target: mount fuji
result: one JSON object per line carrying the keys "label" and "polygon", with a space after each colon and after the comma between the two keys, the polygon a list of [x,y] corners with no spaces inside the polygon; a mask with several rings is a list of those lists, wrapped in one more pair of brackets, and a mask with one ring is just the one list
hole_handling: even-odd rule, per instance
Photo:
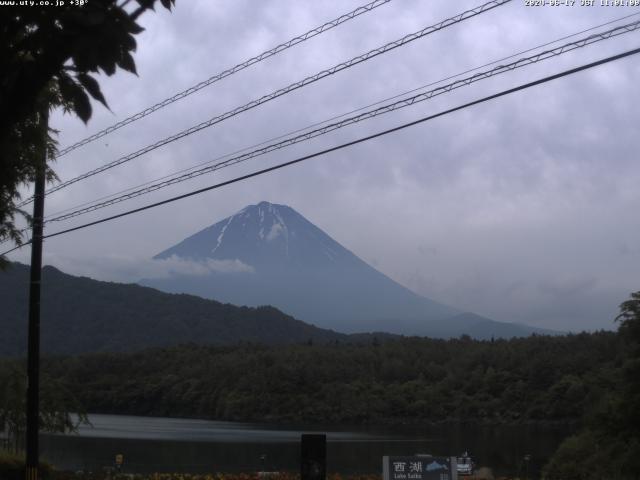
{"label": "mount fuji", "polygon": [[228,303],[251,306],[272,305],[305,322],[344,333],[367,332],[381,332],[451,338],[465,333],[477,338],[508,337],[551,332],[522,325],[498,322],[442,304],[412,292],[369,265],[288,206],[262,202],[247,207],[235,214],[191,236],[156,255],[154,260],[185,261],[206,267],[208,273],[195,275],[175,272],[165,278],[141,280],[143,284],[171,293],[187,293]]}

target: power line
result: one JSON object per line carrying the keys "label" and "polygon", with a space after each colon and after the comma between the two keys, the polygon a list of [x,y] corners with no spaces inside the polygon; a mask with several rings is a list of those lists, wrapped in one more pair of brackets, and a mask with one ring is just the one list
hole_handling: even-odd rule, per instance
{"label": "power line", "polygon": [[416,104],[482,80],[526,66],[543,61],[604,40],[640,29],[640,20],[629,24],[624,25],[565,44],[510,63],[493,68],[439,87],[377,108],[360,114],[284,140],[231,158],[222,162],[187,173],[131,192],[99,203],[48,219],[46,223],[66,220],[122,202],[223,168],[320,136],[344,127]]}
{"label": "power line", "polygon": [[[275,91],[269,94],[189,128],[125,156],[48,189],[45,193],[50,194],[63,188],[132,160],[151,151],[221,122],[227,119],[303,87],[375,57],[428,35],[508,3],[513,0],[493,0],[486,3],[413,33],[344,62]],[[31,201],[32,197],[17,205],[19,207],[23,206]]]}
{"label": "power line", "polygon": [[0,254],[0,257],[2,257],[12,252],[32,243],[32,241],[31,239],[26,242],[18,245],[9,250],[5,251],[4,253]]}
{"label": "power line", "polygon": [[[81,225],[46,235],[42,238],[50,238],[65,234],[153,208],[216,189],[270,172],[361,143],[422,123],[480,104],[567,76],[640,53],[640,47],[577,67],[496,93],[435,114],[430,115],[411,122],[345,143],[311,154],[226,181],[177,196],[158,202],[114,215]],[[32,242],[30,241],[1,254],[2,256]]]}
{"label": "power line", "polygon": [[640,15],[640,13],[634,13],[605,22],[588,28],[527,49],[464,71],[401,93],[349,111],[286,133],[217,157],[198,164],[128,188],[79,204],[64,209],[47,216],[50,218],[58,216],[70,211],[108,199],[119,196],[123,194],[172,177],[179,174],[189,172],[213,163],[267,144],[310,129],[366,109],[410,94],[480,69],[496,64],[559,42],[635,16]]}
{"label": "power line", "polygon": [[162,101],[135,114],[71,145],[61,150],[56,159],[76,149],[111,133],[127,125],[143,118],[208,86],[292,47],[342,24],[387,3],[392,0],[375,0],[311,30],[295,37],[264,52],[219,73]]}
{"label": "power line", "polygon": [[[198,165],[185,169],[179,171],[109,195],[65,209],[49,216],[45,223],[52,221],[60,221],[68,217],[62,215],[76,209],[76,214],[70,216],[75,216],[99,209],[94,207],[102,208],[139,196],[136,191],[131,195],[121,195],[135,189],[139,189],[147,185],[151,185],[149,192],[179,182],[172,180],[158,187],[152,184],[175,176],[185,172],[190,172],[188,178],[184,178],[180,181],[185,181],[203,174],[228,166],[223,162],[206,171],[196,170],[204,165],[208,165],[214,162],[267,144],[272,141],[285,138],[289,135],[298,133],[328,122],[382,103],[386,101],[397,99],[403,96],[463,75],[500,62],[514,58],[519,55],[533,51],[553,44],[558,42],[629,18],[640,15],[640,13],[636,13],[620,17],[606,22],[557,39],[502,58],[439,80],[408,91],[373,103],[345,113],[330,118],[264,141],[259,143],[216,158],[212,160],[204,162]],[[636,21],[633,23],[616,27],[608,31],[600,33],[584,39],[578,40],[575,43],[585,42],[591,40],[590,43],[608,38],[637,29]],[[571,45],[569,44],[557,48],[565,49]],[[96,203],[106,199],[112,199],[108,202]],[[88,209],[78,210],[88,205],[92,206]],[[8,242],[10,240],[5,238],[0,244]],[[566,50],[560,53],[565,53],[571,50]],[[258,154],[254,154],[251,158],[258,156]],[[29,229],[24,229],[20,232],[25,232]],[[193,175],[196,171],[201,173]],[[541,55],[547,53],[542,51]],[[522,62],[522,58],[517,62]],[[505,68],[503,64],[500,68]]]}

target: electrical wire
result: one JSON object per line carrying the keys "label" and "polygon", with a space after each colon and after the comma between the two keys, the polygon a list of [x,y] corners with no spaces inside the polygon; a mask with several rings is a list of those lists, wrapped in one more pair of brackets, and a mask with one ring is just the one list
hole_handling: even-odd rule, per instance
{"label": "electrical wire", "polygon": [[[634,13],[576,32],[494,61],[482,65],[402,93],[350,111],[267,140],[256,144],[179,171],[120,191],[112,194],[59,211],[45,218],[45,222],[62,220],[65,213],[80,209],[88,205],[104,207],[132,198],[139,195],[121,195],[127,192],[141,188],[186,172],[193,172],[200,167],[214,162],[267,144],[272,141],[281,139],[293,134],[298,133],[328,122],[382,103],[386,101],[397,99],[403,96],[483,68],[550,45],[569,38],[639,15],[640,13]],[[636,22],[618,27],[606,32],[602,32],[589,38],[608,35],[609,39],[616,30],[625,29],[629,32]],[[150,192],[177,182],[171,181],[166,185],[161,185],[160,187],[152,186]],[[222,162],[210,172],[226,166]],[[189,178],[185,178],[184,181],[200,175],[188,174]],[[95,210],[98,208],[90,208],[90,210],[83,209],[82,213]],[[100,203],[95,203],[108,199],[112,199],[112,201]],[[2,244],[11,240],[8,238],[0,242]],[[24,234],[29,228],[19,230]],[[588,39],[583,39],[576,42],[583,42]],[[567,48],[568,44],[559,48]],[[209,173],[207,171],[199,174]]]}
{"label": "electrical wire", "polygon": [[[43,236],[43,238],[52,238],[137,213],[199,194],[277,170],[317,157],[380,137],[477,105],[567,76],[640,53],[640,47],[631,50],[551,75],[469,102],[392,128],[320,151],[286,162],[241,176],[216,184],[161,201],[104,218]],[[29,241],[1,254],[3,256],[30,243]]]}
{"label": "electrical wire", "polygon": [[636,30],[640,28],[640,20],[626,25],[621,26],[568,43],[550,50],[544,51],[489,70],[478,73],[426,92],[421,93],[377,108],[323,127],[257,149],[231,158],[225,161],[168,179],[108,200],[64,214],[47,219],[45,223],[62,221],[116,204],[205,174],[243,162],[248,160],[328,133],[344,127],[410,106],[433,98],[479,81],[564,54],[580,48]]}
{"label": "electrical wire", "polygon": [[61,150],[55,158],[59,158],[74,150],[109,134],[127,125],[143,118],[202,89],[251,66],[331,29],[387,3],[392,0],[374,0],[322,25],[291,39],[221,72],[203,81],[149,107],[114,124]]}
{"label": "electrical wire", "polygon": [[[339,64],[252,101],[171,136],[160,140],[139,150],[50,188],[46,191],[47,195],[90,177],[130,161],[163,146],[221,122],[241,113],[256,107],[286,94],[361,63],[433,33],[508,3],[513,0],[493,0],[479,6],[408,35]],[[33,196],[17,205],[21,207],[32,201]]]}
{"label": "electrical wire", "polygon": [[56,217],[73,210],[105,200],[119,196],[123,194],[175,176],[184,173],[189,172],[233,156],[267,144],[310,129],[381,104],[410,94],[480,69],[489,66],[496,64],[559,42],[635,16],[640,15],[640,13],[634,13],[576,32],[516,53],[484,64],[424,85],[412,89],[355,109],[277,136],[263,141],[200,163],[195,165],[121,190],[83,203],[72,206],[48,215],[45,219]]}

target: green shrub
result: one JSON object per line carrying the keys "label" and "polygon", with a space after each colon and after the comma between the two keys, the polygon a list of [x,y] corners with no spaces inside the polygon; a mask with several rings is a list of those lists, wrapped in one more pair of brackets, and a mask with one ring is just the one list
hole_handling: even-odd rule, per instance
{"label": "green shrub", "polygon": [[640,476],[640,443],[637,439],[627,440],[608,437],[599,437],[590,430],[585,430],[580,433],[570,437],[563,442],[544,469],[544,480],[637,480]]}
{"label": "green shrub", "polygon": [[[25,476],[25,459],[23,455],[8,452],[0,450],[0,480],[24,480]],[[50,465],[41,462],[40,467],[41,479],[49,479],[52,469]]]}

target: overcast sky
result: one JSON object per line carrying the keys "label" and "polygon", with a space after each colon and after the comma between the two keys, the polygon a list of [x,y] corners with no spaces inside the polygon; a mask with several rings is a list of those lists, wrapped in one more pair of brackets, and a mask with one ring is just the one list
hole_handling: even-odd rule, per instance
{"label": "overcast sky", "polygon": [[[291,206],[353,252],[401,284],[432,299],[499,320],[572,331],[613,328],[618,305],[640,287],[640,204],[638,148],[640,55],[527,90],[301,164],[130,217],[51,239],[45,243],[45,261],[67,272],[118,281],[136,281],[151,256],[248,205],[264,200]],[[536,46],[626,15],[640,13],[640,8],[594,6],[526,6],[524,0],[517,0],[344,71],[48,197],[46,215],[128,188]],[[139,78],[124,71],[100,80],[112,111],[95,104],[93,117],[87,127],[72,116],[53,115],[62,148],[225,69],[361,5],[365,1],[225,0],[179,0],[172,14],[162,9],[144,16],[136,56]],[[60,159],[54,169],[65,180],[324,69],[480,4],[477,0],[393,0],[386,5],[222,81]],[[423,103],[324,136],[72,221],[48,226],[48,233],[224,180],[407,122],[542,76],[640,46],[640,32],[634,32],[467,87]],[[9,256],[28,263],[28,248]]]}

